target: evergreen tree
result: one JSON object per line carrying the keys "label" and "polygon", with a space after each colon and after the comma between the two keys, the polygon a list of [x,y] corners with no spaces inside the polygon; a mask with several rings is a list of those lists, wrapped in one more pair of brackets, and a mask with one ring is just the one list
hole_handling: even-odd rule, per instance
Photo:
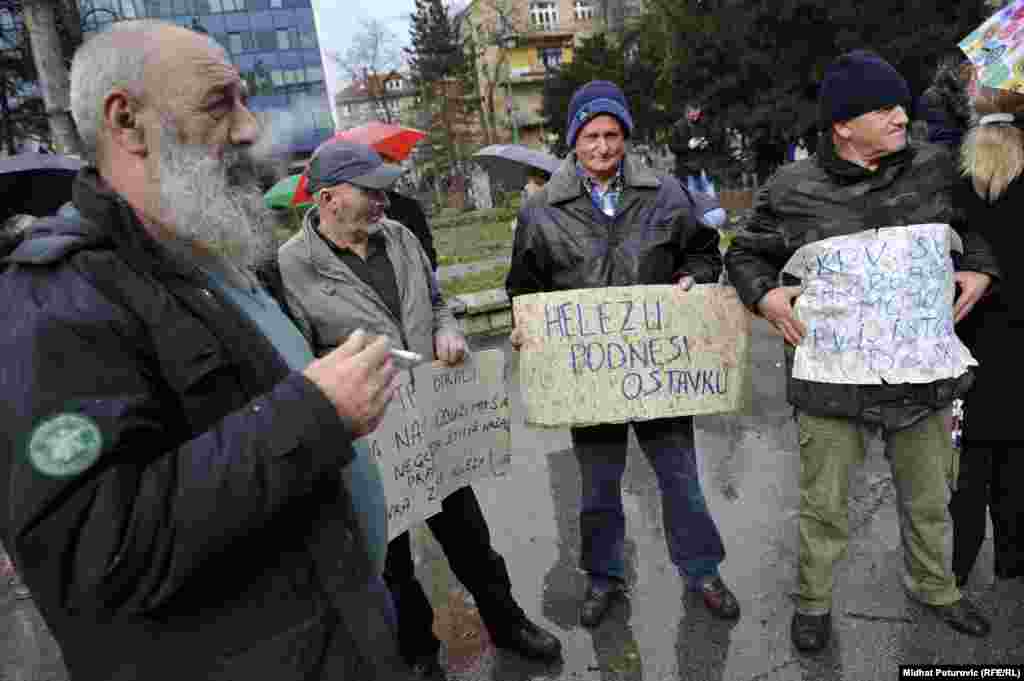
{"label": "evergreen tree", "polygon": [[457,173],[458,164],[468,156],[466,147],[473,141],[469,135],[474,104],[473,68],[455,25],[441,0],[416,0],[416,11],[412,16],[410,31],[410,47],[406,49],[414,82],[417,88],[419,124],[428,134],[427,139],[416,148],[422,166],[438,179]]}
{"label": "evergreen tree", "polygon": [[458,77],[464,67],[464,54],[448,12],[441,0],[415,0],[416,11],[412,16],[410,31],[410,47],[405,49],[414,78],[421,83],[432,83],[448,77]]}

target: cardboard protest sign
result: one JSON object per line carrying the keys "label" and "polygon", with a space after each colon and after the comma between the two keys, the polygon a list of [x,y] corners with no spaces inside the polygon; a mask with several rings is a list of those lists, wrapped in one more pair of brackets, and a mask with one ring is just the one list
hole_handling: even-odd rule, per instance
{"label": "cardboard protest sign", "polygon": [[803,292],[795,303],[795,314],[807,327],[807,335],[796,349],[793,375],[797,378],[817,382],[849,384],[924,383],[960,376],[976,362],[954,332],[952,313],[955,285],[951,250],[963,251],[959,237],[947,224],[927,224],[883,228],[817,241],[798,249],[783,270],[801,279]]}
{"label": "cardboard protest sign", "polygon": [[398,394],[389,406],[382,423],[367,439],[371,453],[380,468],[387,500],[388,534],[390,540],[421,520],[441,510],[441,500],[457,489],[478,480],[503,476],[510,462],[509,397],[504,373],[505,357],[500,349],[471,354],[462,365],[455,368],[437,367],[426,363],[407,373]]}
{"label": "cardboard protest sign", "polygon": [[585,289],[518,296],[513,301],[515,320],[527,336],[520,354],[520,378],[529,424],[543,426],[577,426],[645,420],[673,416],[735,411],[741,407],[749,390],[750,317],[733,288],[716,285],[700,285],[683,294],[675,286],[661,285]]}

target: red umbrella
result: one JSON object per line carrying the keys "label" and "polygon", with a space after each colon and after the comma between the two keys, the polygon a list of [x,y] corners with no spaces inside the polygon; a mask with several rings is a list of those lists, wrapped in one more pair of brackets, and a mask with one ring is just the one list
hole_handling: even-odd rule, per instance
{"label": "red umbrella", "polygon": [[[406,160],[415,145],[426,136],[425,132],[412,128],[374,121],[356,127],[341,131],[319,146],[322,146],[336,140],[343,140],[371,146],[389,162]],[[296,186],[291,205],[296,206],[313,202],[313,197],[307,190],[307,178],[303,172]]]}
{"label": "red umbrella", "polygon": [[336,133],[332,139],[337,139],[364,144],[372,147],[389,161],[401,161],[406,159],[415,145],[426,136],[425,132],[415,129],[392,124],[388,124],[375,121]]}

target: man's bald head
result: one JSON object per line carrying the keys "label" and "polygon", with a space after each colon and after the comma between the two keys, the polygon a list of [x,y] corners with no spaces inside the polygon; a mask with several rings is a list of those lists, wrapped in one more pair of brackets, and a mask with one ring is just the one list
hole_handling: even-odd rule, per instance
{"label": "man's bald head", "polygon": [[95,161],[101,152],[100,146],[108,96],[117,89],[140,101],[145,100],[152,89],[151,84],[169,85],[164,76],[170,69],[170,63],[180,58],[183,52],[202,50],[223,53],[224,49],[209,37],[168,22],[149,19],[119,22],[91,38],[76,51],[71,68],[70,96],[72,113],[88,157]]}

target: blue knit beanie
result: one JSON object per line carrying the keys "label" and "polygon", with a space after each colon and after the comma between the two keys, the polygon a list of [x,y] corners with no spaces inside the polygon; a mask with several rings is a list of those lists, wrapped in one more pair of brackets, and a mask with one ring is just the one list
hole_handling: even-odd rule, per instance
{"label": "blue knit beanie", "polygon": [[823,131],[828,131],[833,123],[852,119],[869,112],[892,106],[901,105],[908,108],[912,97],[907,82],[888,62],[878,55],[868,51],[858,50],[840,56],[828,66],[819,90],[819,122]]}
{"label": "blue knit beanie", "polygon": [[574,148],[577,134],[591,119],[600,114],[609,114],[614,116],[621,122],[625,137],[630,137],[633,131],[634,124],[624,95],[620,88],[612,82],[600,80],[589,82],[576,90],[569,105],[566,140],[569,148]]}

